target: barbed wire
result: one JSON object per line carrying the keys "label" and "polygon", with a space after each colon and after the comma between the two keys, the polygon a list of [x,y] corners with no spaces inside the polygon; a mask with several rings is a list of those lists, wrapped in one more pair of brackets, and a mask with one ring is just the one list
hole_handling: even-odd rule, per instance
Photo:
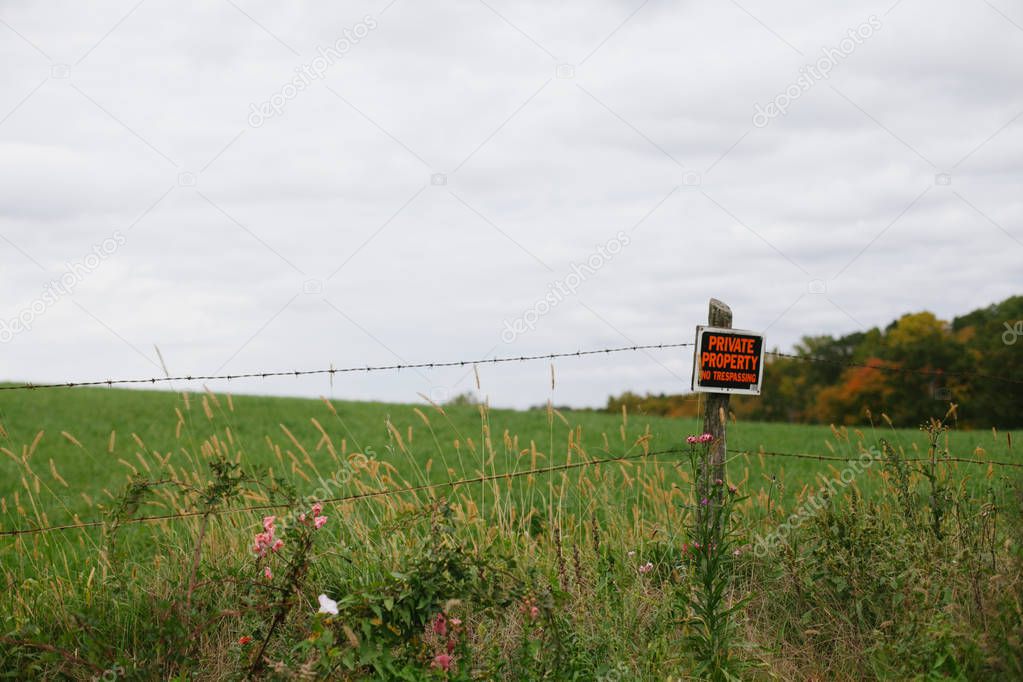
{"label": "barbed wire", "polygon": [[[0,391],[26,390],[144,384],[152,385],[175,382],[233,380],[260,378],[291,377],[391,371],[433,369],[533,361],[641,351],[693,347],[693,342],[664,343],[613,347],[580,351],[448,361],[440,361],[383,365],[352,366],[340,368],[331,367],[326,369],[261,371],[233,374],[202,374],[139,378],[16,384],[0,385]],[[766,355],[797,361],[823,363],[849,368],[859,368],[887,372],[917,374],[935,377],[955,377],[974,378],[1023,385],[1023,379],[981,373],[935,369],[909,368],[859,363],[774,351],[765,351]]]}
{"label": "barbed wire", "polygon": [[[422,492],[442,488],[485,483],[573,469],[583,467],[617,463],[672,454],[688,454],[690,450],[682,448],[672,448],[607,458],[589,460],[492,475],[376,491],[371,491],[345,496],[322,499],[320,503],[337,505],[385,496]],[[287,508],[287,503],[267,504],[242,507],[147,516],[128,519],[121,525],[130,525],[163,521],[171,521],[208,515],[213,516],[268,511]],[[858,456],[843,457],[804,453],[795,453],[761,450],[727,449],[726,452],[741,456],[760,455],[770,457],[783,457],[827,461],[846,462],[857,460]],[[0,537],[8,537],[101,527],[110,522],[97,520],[81,523],[48,526],[35,528],[0,530]],[[954,462],[981,465],[1023,468],[1023,463],[953,457],[939,457],[934,460],[939,464]],[[915,463],[930,463],[928,458],[907,458],[899,461]],[[656,464],[669,464],[663,461],[650,460]]]}
{"label": "barbed wire", "polygon": [[138,384],[153,384],[188,381],[205,381],[281,377],[294,377],[314,375],[329,375],[364,372],[397,371],[408,369],[430,369],[555,359],[638,351],[691,347],[693,342],[682,342],[614,347],[592,350],[531,355],[499,357],[470,360],[391,364],[308,370],[250,372],[237,374],[190,375],[110,380],[73,381],[37,384],[29,383],[0,386],[0,390],[26,390]]}
{"label": "barbed wire", "polygon": [[[806,459],[820,461],[827,461],[846,462],[856,460],[859,455],[846,457],[822,455],[809,453],[789,453],[759,450],[743,450],[729,449],[726,451],[740,456],[745,455],[760,455]],[[1007,467],[1023,468],[1023,463],[997,460],[986,460],[957,457],[936,457],[934,461],[938,463],[963,463],[979,465],[989,465]],[[928,463],[932,460],[926,458],[901,458],[897,461],[909,463]]]}
{"label": "barbed wire", "polygon": [[[667,449],[654,452],[645,452],[609,458],[589,460],[492,475],[443,482],[423,484],[393,489],[364,492],[351,495],[318,500],[324,504],[341,504],[384,496],[421,492],[438,488],[451,487],[504,480],[525,476],[549,473],[582,467],[629,461],[640,458],[688,452],[682,449]],[[288,504],[267,504],[214,510],[210,512],[198,511],[140,517],[129,519],[121,523],[125,525],[191,518],[208,514],[217,516],[231,514],[273,510],[287,508]],[[22,529],[0,530],[0,537],[23,535],[99,527],[111,522],[101,521],[89,521],[89,522]]]}

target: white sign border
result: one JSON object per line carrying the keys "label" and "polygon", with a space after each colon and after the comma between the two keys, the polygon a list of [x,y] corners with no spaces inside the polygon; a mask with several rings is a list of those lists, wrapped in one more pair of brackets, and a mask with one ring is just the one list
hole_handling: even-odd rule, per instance
{"label": "white sign border", "polygon": [[[756,331],[698,325],[696,330],[692,376],[691,381],[691,391],[696,392],[747,395],[761,395],[764,373],[764,358],[766,347],[766,336]],[[761,338],[761,349],[757,372],[758,380],[755,389],[703,387],[698,385],[696,379],[699,368],[699,357],[703,333],[708,332],[736,335],[753,335]]]}

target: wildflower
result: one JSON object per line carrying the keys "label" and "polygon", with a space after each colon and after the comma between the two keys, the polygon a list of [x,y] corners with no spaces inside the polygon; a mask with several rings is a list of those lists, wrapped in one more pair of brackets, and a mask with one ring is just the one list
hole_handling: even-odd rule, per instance
{"label": "wildflower", "polygon": [[738,548],[734,550],[733,554],[735,557],[739,557],[741,554],[741,549]]}
{"label": "wildflower", "polygon": [[324,594],[320,594],[318,597],[320,607],[318,612],[321,613],[333,615],[338,615],[338,607],[337,602],[331,599]]}
{"label": "wildflower", "polygon": [[530,620],[535,620],[539,615],[539,608],[536,606],[532,597],[527,597],[521,607],[522,612],[529,615]]}
{"label": "wildflower", "polygon": [[682,554],[684,555],[689,552],[688,551],[689,548],[688,543],[683,543],[682,548]]}
{"label": "wildflower", "polygon": [[268,549],[279,549],[278,544],[282,546],[283,542],[274,536],[275,530],[273,524],[273,517],[266,517],[264,520],[264,531],[255,535],[252,550],[256,556],[262,558]]}
{"label": "wildflower", "polygon": [[733,495],[737,492],[737,488],[733,485],[729,484],[728,487],[728,492]]}
{"label": "wildflower", "polygon": [[714,440],[714,436],[709,433],[705,433],[700,436],[697,439],[699,443],[707,443]]}
{"label": "wildflower", "polygon": [[251,642],[253,638],[250,636],[246,635],[239,638],[238,643],[239,645],[243,646]]}
{"label": "wildflower", "polygon": [[268,566],[264,568],[264,577],[268,580],[272,580],[273,575],[272,574],[271,568]]}
{"label": "wildflower", "polygon": [[277,539],[271,547],[271,550],[275,552],[279,551],[284,545],[283,539]]}
{"label": "wildflower", "polygon": [[432,628],[433,632],[443,637],[447,635],[447,621],[443,613],[438,613],[433,623]]}
{"label": "wildflower", "polygon": [[707,499],[706,497],[701,499],[700,504],[702,506],[707,506],[709,503],[708,497]]}
{"label": "wildflower", "polygon": [[628,551],[627,556],[630,557],[630,558],[635,556],[636,552],[634,551]]}
{"label": "wildflower", "polygon": [[654,567],[650,561],[645,564],[640,566],[638,570],[640,574],[644,574],[648,573],[652,571]]}
{"label": "wildflower", "polygon": [[311,513],[314,517],[319,516],[322,512],[322,503],[317,502],[313,504],[311,509]]}
{"label": "wildflower", "polygon": [[316,516],[314,520],[314,525],[315,529],[319,529],[326,524],[327,520],[327,516]]}
{"label": "wildflower", "polygon": [[299,521],[303,523],[306,521],[306,514],[303,512],[298,515],[298,517]]}
{"label": "wildflower", "polygon": [[692,445],[698,443],[698,437],[694,435],[691,435],[686,438],[687,443]]}
{"label": "wildflower", "polygon": [[453,659],[451,655],[447,653],[441,653],[434,657],[431,667],[440,669],[446,672],[450,670]]}
{"label": "wildflower", "polygon": [[723,483],[722,479],[719,478],[714,481],[715,486],[719,486],[723,485]]}
{"label": "wildflower", "polygon": [[461,619],[457,618],[451,618],[449,621],[450,625],[454,628],[458,628],[462,623]]}

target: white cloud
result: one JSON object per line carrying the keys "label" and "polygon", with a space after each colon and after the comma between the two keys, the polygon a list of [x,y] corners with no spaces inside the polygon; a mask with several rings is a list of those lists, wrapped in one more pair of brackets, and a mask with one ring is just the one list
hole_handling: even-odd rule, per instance
{"label": "white cloud", "polygon": [[[843,333],[925,307],[947,317],[1019,292],[1023,205],[1017,196],[1021,171],[1023,13],[1009,3],[796,3],[521,3],[469,0],[439,5],[383,0],[338,7],[234,0],[195,8],[160,0],[92,5],[9,3],[0,14],[0,280],[6,294],[0,313],[7,320],[38,295],[46,282],[116,229],[128,236],[125,246],[0,352],[0,376],[37,381],[153,374],[157,343],[175,372],[278,370],[513,355],[690,339],[711,295],[732,303],[737,327],[768,329],[770,345],[788,348],[804,333]],[[683,391],[690,373],[685,351],[560,361],[556,403],[597,404],[622,389]],[[595,247],[635,225],[632,244],[511,345],[501,344],[502,321],[518,317]],[[752,126],[754,108],[781,93],[809,63],[874,14],[882,27],[763,129]],[[263,102],[367,14],[379,25],[259,129],[249,126],[250,104]],[[407,401],[437,385],[460,391],[465,371],[343,376],[332,387],[336,396]],[[537,405],[549,395],[549,368],[536,365],[486,368],[484,389],[498,405]],[[325,379],[282,379],[222,385],[230,390],[315,395],[330,390]],[[825,280],[827,295],[807,293],[810,279]],[[951,185],[935,185],[937,173],[950,173]]]}

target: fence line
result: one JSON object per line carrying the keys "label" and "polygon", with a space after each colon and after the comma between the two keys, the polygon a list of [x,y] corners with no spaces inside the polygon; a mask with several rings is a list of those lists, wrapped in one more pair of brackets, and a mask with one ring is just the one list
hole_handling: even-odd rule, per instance
{"label": "fence line", "polygon": [[[583,467],[617,463],[669,454],[687,454],[689,449],[671,448],[615,457],[589,460],[492,475],[385,490],[373,491],[319,500],[325,504],[339,504],[386,496],[420,492],[447,487],[454,488],[458,486],[505,480],[521,477],[568,470]],[[208,514],[218,516],[230,514],[277,510],[287,508],[286,504],[280,503],[214,510],[210,512],[197,511],[139,517],[126,520],[122,523],[127,525],[192,518]],[[108,522],[100,521],[89,521],[82,523],[48,526],[35,528],[0,530],[0,537],[10,537],[100,527]],[[807,453],[789,453],[776,451],[728,449],[727,452],[740,456],[760,455],[770,457],[781,457],[844,462],[855,460],[855,456],[846,457],[822,455]],[[936,464],[953,462],[978,465],[1023,468],[1023,463],[953,457],[936,458]],[[910,463],[930,463],[928,458],[908,458],[899,461]],[[669,462],[656,461],[651,463],[664,464]]]}
{"label": "fence line", "polygon": [[[693,342],[666,343],[613,347],[591,350],[465,360],[358,366],[309,370],[265,371],[231,374],[187,375],[124,379],[14,384],[0,387],[0,391],[26,390],[143,384],[155,385],[169,382],[230,380],[256,378],[291,377],[353,373],[364,373],[410,369],[432,369],[555,359],[628,352],[693,347]],[[1023,385],[1023,379],[986,374],[936,369],[916,369],[848,362],[813,356],[804,356],[776,351],[765,351],[765,355],[806,362],[817,362],[853,368],[941,377],[945,376],[975,378]]]}
{"label": "fence line", "polygon": [[[418,492],[446,487],[450,487],[510,479],[524,476],[555,472],[587,466],[591,466],[622,462],[647,457],[688,452],[681,449],[669,449],[660,451],[639,453],[610,458],[582,461],[507,473],[478,477],[385,490],[365,492],[347,496],[328,498],[319,501],[325,504],[339,504],[384,496]],[[103,526],[105,521],[90,521],[83,523],[27,529],[0,530],[0,537],[89,528]],[[123,523],[130,524],[190,518],[207,514],[201,510],[176,514],[170,514],[133,518]],[[287,504],[265,504],[245,507],[214,510],[210,515],[221,515],[288,508]]]}
{"label": "fence line", "polygon": [[[831,456],[806,453],[790,453],[756,450],[744,450],[728,449],[728,452],[738,455],[759,455],[783,457],[807,459],[819,461],[834,461],[845,462],[856,458],[852,457]],[[935,463],[948,463],[948,462],[1023,468],[1023,463],[994,460],[985,460],[957,457],[936,457]],[[932,460],[926,458],[900,458],[899,461],[910,463],[928,463]]]}
{"label": "fence line", "polygon": [[592,350],[520,356],[497,357],[488,359],[411,363],[386,365],[306,370],[253,372],[240,374],[171,376],[135,379],[105,380],[77,382],[72,381],[44,384],[34,384],[30,383],[6,386],[0,386],[0,390],[28,390],[54,388],[67,388],[87,386],[106,386],[130,384],[153,384],[180,381],[203,381],[317,375],[331,375],[347,373],[362,373],[411,369],[430,369],[530,361],[660,349],[690,347],[695,345],[691,342],[625,346]]}

